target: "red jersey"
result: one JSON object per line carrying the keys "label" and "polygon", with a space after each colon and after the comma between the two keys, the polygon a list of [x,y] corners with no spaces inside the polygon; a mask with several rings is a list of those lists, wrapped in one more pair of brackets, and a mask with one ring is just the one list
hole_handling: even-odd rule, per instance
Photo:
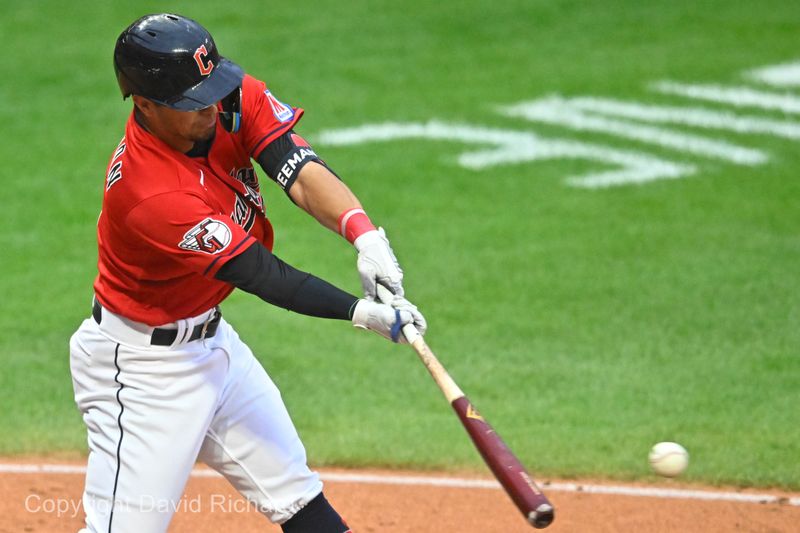
{"label": "red jersey", "polygon": [[131,114],[123,137],[108,166],[101,214],[98,221],[99,272],[94,284],[95,294],[102,305],[111,311],[135,321],[157,326],[200,314],[218,304],[231,293],[234,287],[213,277],[223,265],[257,241],[272,249],[273,230],[266,216],[255,170],[251,161],[272,141],[293,127],[303,113],[302,109],[286,106],[273,97],[265,84],[246,75],[242,83],[242,125],[237,133],[227,132],[218,122],[214,139],[206,156],[191,157],[174,149],[144,129]]}

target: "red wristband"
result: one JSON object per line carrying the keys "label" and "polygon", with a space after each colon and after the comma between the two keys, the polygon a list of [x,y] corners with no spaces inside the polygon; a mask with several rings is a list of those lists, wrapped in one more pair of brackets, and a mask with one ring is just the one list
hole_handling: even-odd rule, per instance
{"label": "red wristband", "polygon": [[352,243],[360,236],[368,231],[376,229],[362,208],[352,208],[341,214],[338,220],[339,233],[351,243]]}

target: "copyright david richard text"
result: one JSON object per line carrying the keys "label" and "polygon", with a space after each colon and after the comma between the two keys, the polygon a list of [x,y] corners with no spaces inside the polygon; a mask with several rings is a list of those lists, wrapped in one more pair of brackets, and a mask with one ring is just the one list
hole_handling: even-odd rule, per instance
{"label": "copyright david richard text", "polygon": [[[132,499],[122,500],[118,499],[114,500],[85,496],[86,500],[97,514],[109,514],[112,510],[116,512],[125,511],[137,513],[163,513],[172,514],[177,512],[188,513],[243,513],[256,512],[267,513],[273,510],[262,507],[256,502],[224,494],[197,495],[190,498],[185,496],[177,500],[156,497],[145,495]],[[24,501],[25,512],[36,514],[42,513],[56,516],[60,518],[74,518],[84,515],[84,500],[78,499],[49,497],[36,494],[29,494]]]}

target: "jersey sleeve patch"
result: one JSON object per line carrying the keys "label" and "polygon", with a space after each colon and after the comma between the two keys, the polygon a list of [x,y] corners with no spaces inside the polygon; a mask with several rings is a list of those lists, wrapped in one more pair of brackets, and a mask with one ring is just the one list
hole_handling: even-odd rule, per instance
{"label": "jersey sleeve patch", "polygon": [[223,222],[209,218],[207,218],[187,232],[178,246],[185,250],[198,252],[202,252],[213,255],[220,253],[228,247],[232,241],[232,233],[230,228]]}
{"label": "jersey sleeve patch", "polygon": [[265,89],[264,93],[271,108],[274,116],[279,122],[284,123],[293,119],[295,113],[293,109],[281,102],[273,95],[269,89]]}
{"label": "jersey sleeve patch", "polygon": [[293,127],[299,121],[303,114],[303,109],[283,102],[277,98],[263,82],[246,75],[243,80],[242,87],[242,125],[238,134],[243,147],[249,153],[251,158],[256,158],[263,149],[275,139]]}

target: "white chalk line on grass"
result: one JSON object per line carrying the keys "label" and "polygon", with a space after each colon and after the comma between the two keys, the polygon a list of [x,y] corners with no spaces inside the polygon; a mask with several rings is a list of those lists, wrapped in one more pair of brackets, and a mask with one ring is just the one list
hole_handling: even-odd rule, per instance
{"label": "white chalk line on grass", "polygon": [[[662,498],[669,499],[687,499],[709,501],[725,501],[745,503],[778,504],[800,507],[800,497],[783,497],[767,494],[748,494],[731,492],[616,485],[600,485],[559,482],[554,482],[541,485],[544,491]],[[411,486],[426,486],[471,489],[500,489],[500,484],[493,480],[471,479],[448,477],[328,472],[320,472],[323,482]],[[69,474],[82,475],[86,473],[86,466],[50,464],[13,464],[5,463],[0,465],[0,474]],[[197,478],[220,478],[220,474],[210,469],[203,468],[193,470],[191,476]]]}
{"label": "white chalk line on grass", "polygon": [[[723,159],[735,164],[748,165],[759,165],[768,161],[767,155],[758,150],[744,147],[723,141],[655,126],[638,124],[630,121],[591,115],[586,112],[585,106],[577,106],[570,100],[555,95],[536,100],[521,102],[498,109],[504,115],[571,128],[575,130],[605,133],[636,141],[654,144],[684,152],[714,158]],[[642,118],[641,112],[638,118]]]}
{"label": "white chalk line on grass", "polygon": [[[579,131],[604,134],[697,156],[721,160],[738,165],[755,166],[769,162],[770,155],[762,150],[664,125],[686,126],[748,134],[770,135],[800,141],[800,122],[776,118],[737,114],[729,110],[692,106],[660,105],[591,96],[564,97],[555,95],[494,108],[502,115]],[[566,177],[564,181],[571,186],[593,189],[629,184],[642,184],[658,180],[684,178],[698,173],[695,165],[662,158],[647,152],[560,138],[548,138],[526,130],[492,128],[474,124],[458,124],[429,120],[425,122],[404,123],[388,122],[324,131],[317,135],[317,141],[334,146],[358,145],[371,142],[386,142],[415,139],[457,142],[474,146],[456,156],[457,163],[464,168],[479,171],[487,170],[485,179],[493,179],[498,174],[491,167],[548,160],[578,159],[587,160],[610,167],[598,172]],[[696,84],[665,80],[649,84],[649,88],[659,93],[729,106],[781,111],[785,114],[800,114],[800,95],[789,90],[800,86],[800,59],[792,62],[758,68],[742,73],[747,80],[772,86],[768,90],[742,85]]]}
{"label": "white chalk line on grass", "polygon": [[797,61],[788,63],[768,66],[753,70],[747,73],[747,77],[760,82],[779,87],[795,87],[800,86],[800,62]]}
{"label": "white chalk line on grass", "polygon": [[750,115],[738,115],[728,111],[719,111],[701,107],[672,106],[645,104],[639,102],[597,97],[572,97],[564,100],[565,104],[584,111],[656,123],[670,123],[693,126],[702,128],[726,130],[741,133],[751,133],[771,135],[796,140],[800,139],[800,122],[769,119]]}
{"label": "white chalk line on grass", "polygon": [[[461,153],[458,157],[458,162],[461,166],[474,170],[483,170],[496,165],[521,163],[534,161],[560,159],[584,159],[608,164],[612,169],[579,176],[567,177],[566,182],[573,186],[587,188],[599,188],[630,183],[643,183],[655,180],[679,178],[693,174],[696,169],[691,165],[674,163],[645,153],[610,148],[605,146],[562,139],[546,139],[532,132],[494,128],[465,124],[451,124],[432,120],[425,123],[397,123],[391,122],[365,125],[349,128],[325,131],[317,135],[318,140],[325,144],[336,146],[356,145],[369,142],[383,142],[407,139],[425,139],[486,145],[490,147]],[[488,174],[486,179],[492,179],[492,175]]]}
{"label": "white chalk line on grass", "polygon": [[800,97],[790,94],[755,90],[748,87],[743,87],[712,85],[688,84],[669,81],[662,81],[651,85],[653,89],[662,93],[731,105],[737,107],[753,107],[771,110],[777,110],[791,114],[800,114]]}

